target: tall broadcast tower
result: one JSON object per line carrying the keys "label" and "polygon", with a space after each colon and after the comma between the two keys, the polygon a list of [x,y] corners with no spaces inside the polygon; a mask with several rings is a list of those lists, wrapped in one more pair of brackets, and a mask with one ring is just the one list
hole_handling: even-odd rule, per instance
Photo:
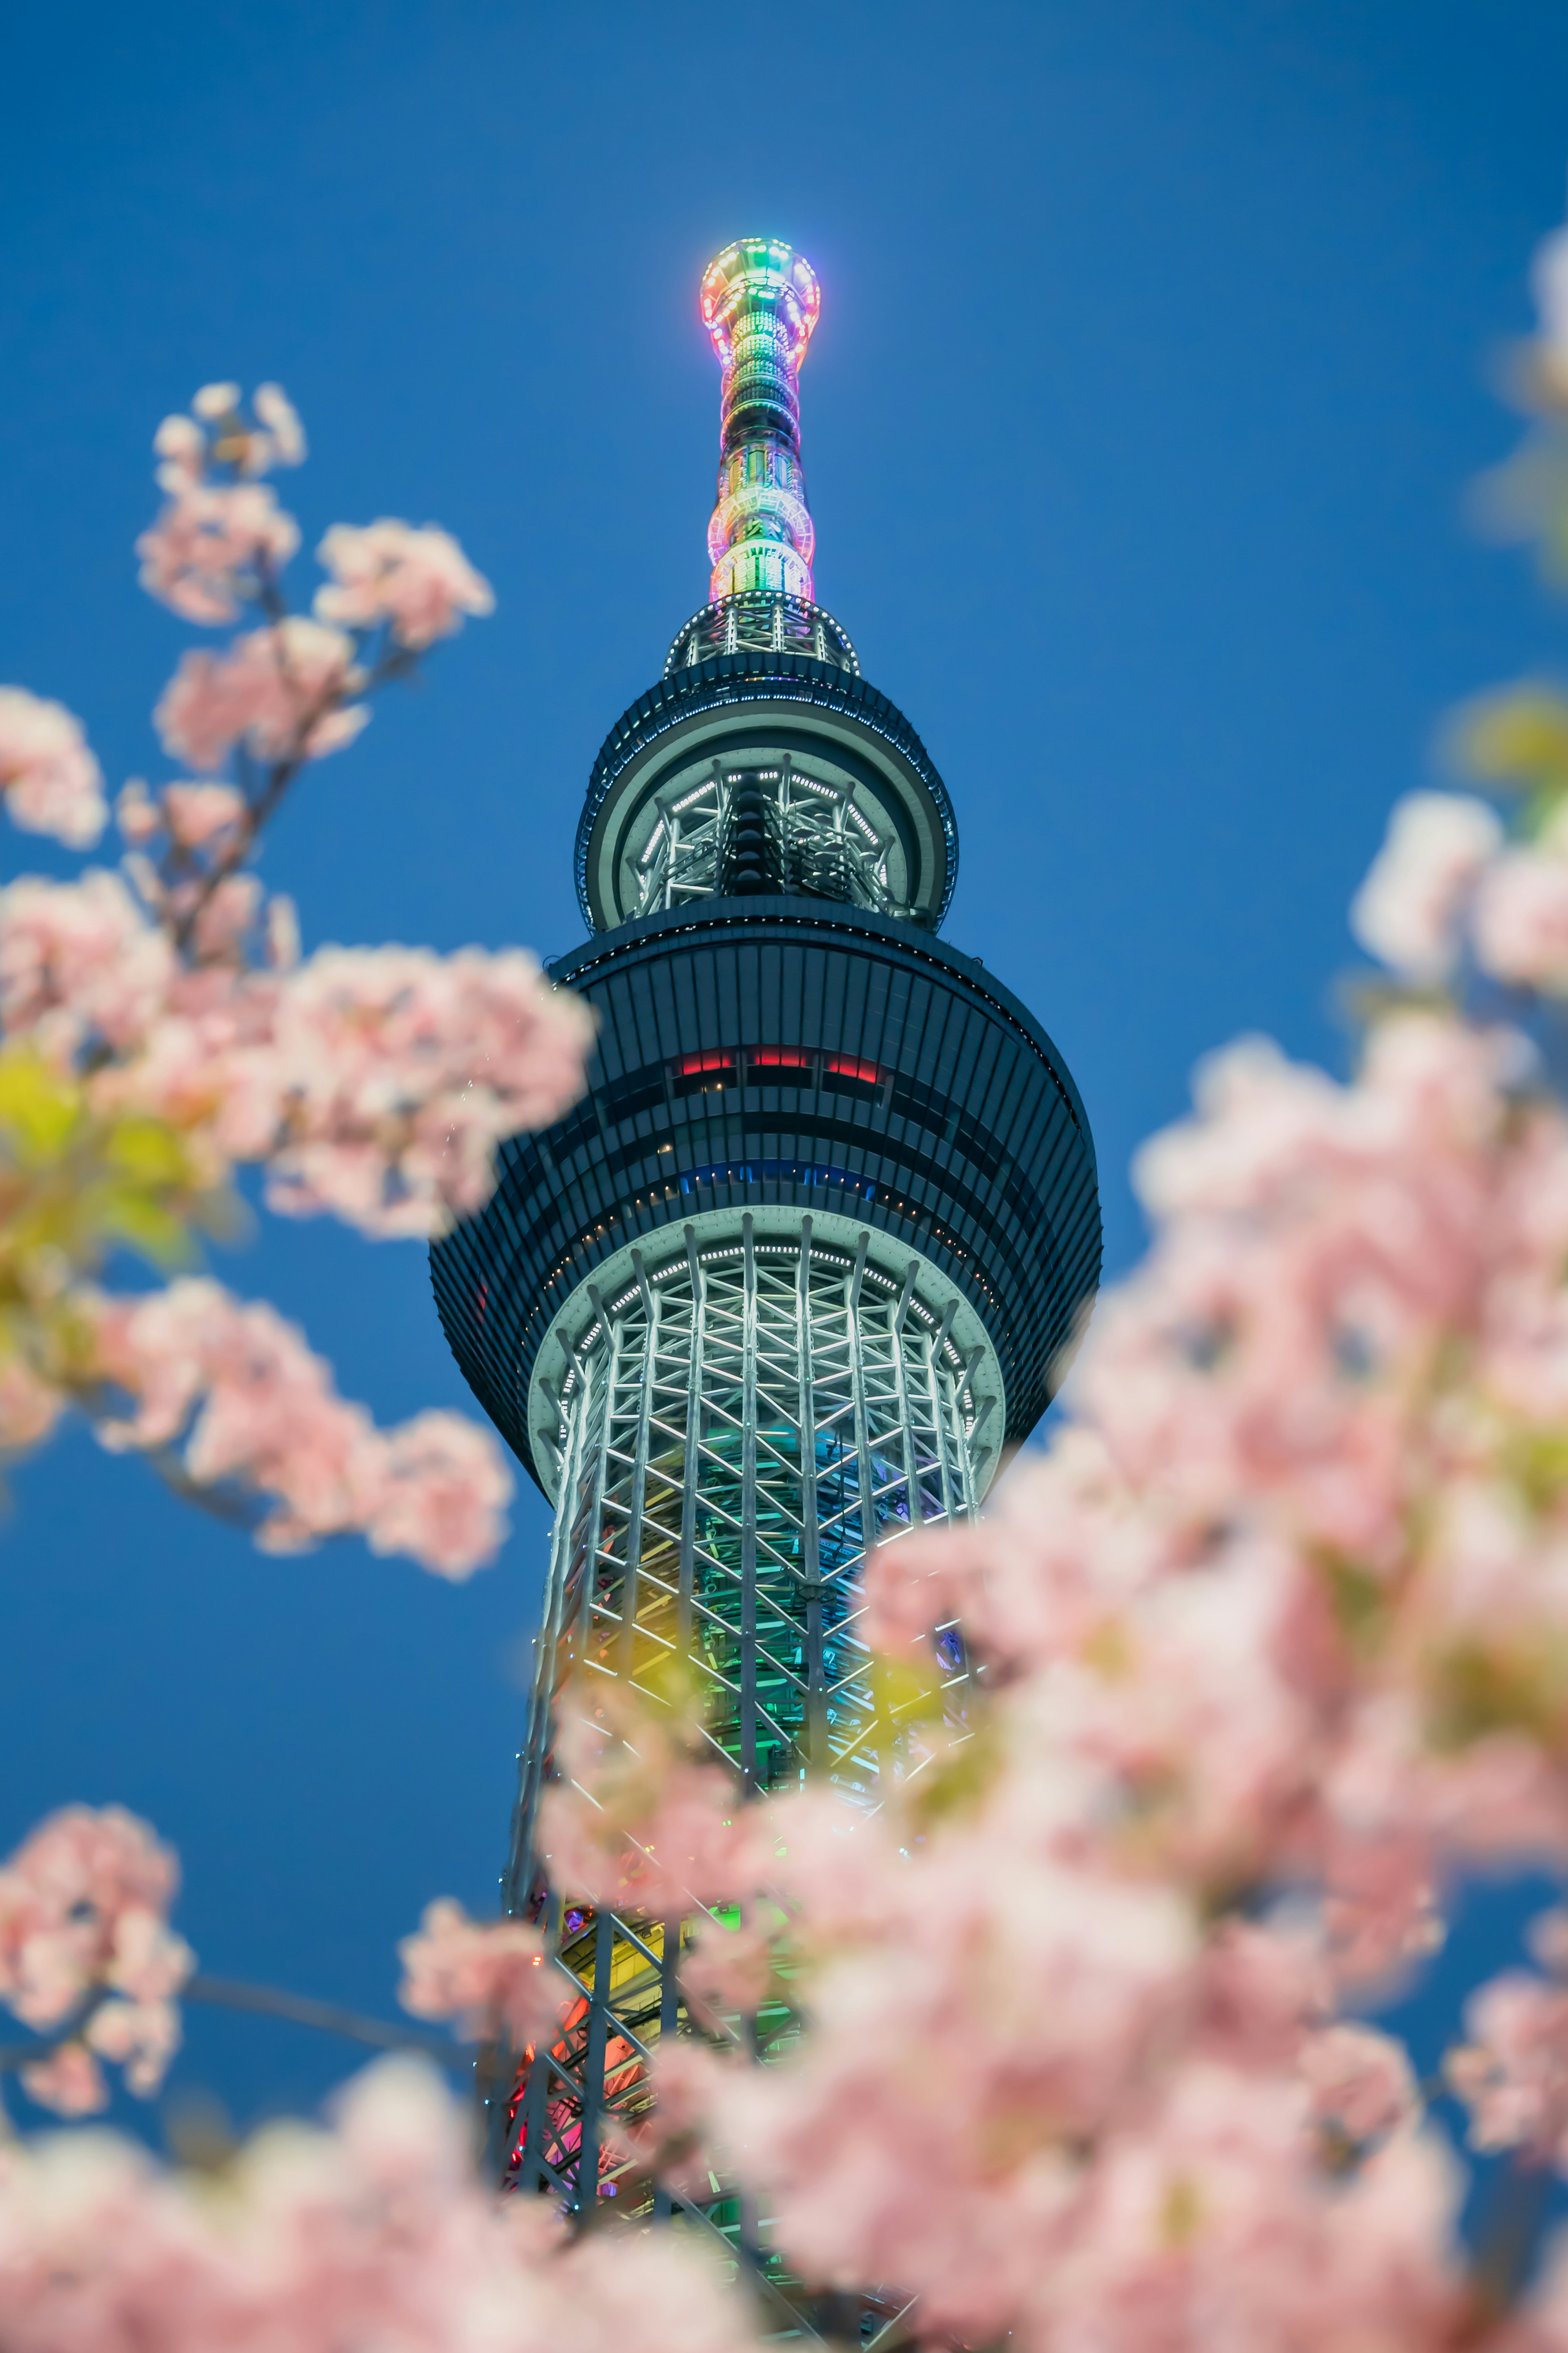
{"label": "tall broadcast tower", "polygon": [[[647,2059],[660,2037],[688,2030],[677,1965],[687,1924],[562,1907],[541,1868],[536,1814],[551,1766],[553,1699],[573,1667],[658,1683],[659,1664],[683,1659],[709,1699],[709,1732],[752,1795],[825,1777],[859,1807],[876,1804],[878,1765],[859,1577],[871,1545],[974,1514],[1005,1451],[1035,1428],[1099,1271],[1100,1233],[1093,1145],[1075,1084],[1046,1031],[984,966],[938,938],[957,877],[957,830],[946,787],[910,722],[865,680],[845,629],[814,600],[814,533],[800,453],[798,376],[821,301],[811,267],[784,244],[751,237],[728,248],[701,280],[701,314],[723,370],[718,501],[709,525],[710,601],[677,632],[659,681],[615,723],[595,762],[575,840],[577,893],[591,938],[552,968],[600,1018],[587,1096],[565,1120],[505,1145],[493,1199],[433,1250],[433,1282],[446,1333],[473,1391],[556,1510],[548,1594],[506,1893],[510,1910],[544,1922],[581,1992],[553,2048],[531,2055],[493,2106],[498,2166],[580,2211],[598,2199],[642,2200],[608,2129],[647,2105]],[[747,2222],[721,2197],[686,2212],[737,2240]]]}

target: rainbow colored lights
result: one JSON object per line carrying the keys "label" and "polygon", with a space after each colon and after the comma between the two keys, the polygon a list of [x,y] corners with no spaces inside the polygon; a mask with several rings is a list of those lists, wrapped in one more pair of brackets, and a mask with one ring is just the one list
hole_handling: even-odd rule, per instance
{"label": "rainbow colored lights", "polygon": [[820,311],[820,290],[809,264],[784,243],[750,237],[731,245],[710,264],[700,284],[700,311],[723,370],[718,501],[708,531],[712,602],[752,594],[813,599],[812,560],[815,538],[800,456],[798,371]]}

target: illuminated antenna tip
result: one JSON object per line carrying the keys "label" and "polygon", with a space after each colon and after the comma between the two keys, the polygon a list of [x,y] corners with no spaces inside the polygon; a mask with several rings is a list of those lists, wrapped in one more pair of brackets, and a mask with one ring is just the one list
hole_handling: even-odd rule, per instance
{"label": "illuminated antenna tip", "polygon": [[820,287],[807,260],[779,240],[753,237],[734,242],[710,265],[700,284],[700,311],[721,366],[721,453],[717,502],[708,533],[713,603],[736,596],[777,595],[812,601],[814,536],[800,455],[798,371],[820,311]]}

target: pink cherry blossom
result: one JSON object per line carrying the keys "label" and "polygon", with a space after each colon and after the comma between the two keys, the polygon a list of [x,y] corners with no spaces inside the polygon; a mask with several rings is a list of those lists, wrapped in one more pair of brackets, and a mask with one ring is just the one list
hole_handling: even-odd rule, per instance
{"label": "pink cherry blossom", "polygon": [[227,420],[237,411],[241,398],[241,388],[237,383],[226,381],[213,381],[200,387],[193,398],[192,408],[195,416],[209,426]]}
{"label": "pink cherry blossom", "polygon": [[29,2098],[37,2105],[67,2118],[76,2118],[100,2112],[109,2105],[109,2086],[96,2058],[82,2042],[71,2040],[58,2046],[47,2059],[33,2063],[21,2071],[21,2083]]}
{"label": "pink cherry blossom", "polygon": [[570,2243],[543,2201],[498,2200],[472,2168],[463,2107],[421,2066],[385,2060],[346,2087],[328,2129],[279,2122],[262,2130],[225,2168],[222,2184],[162,2170],[145,2151],[105,2133],[61,2135],[0,2149],[0,2295],[7,2353],[115,2353],[154,2345],[160,2353],[214,2353],[215,2347],[332,2353],[375,2346],[406,2353],[553,2353],[568,2338],[592,2353],[743,2353],[755,2343],[745,2304],[704,2253],[665,2234],[604,2232]]}
{"label": "pink cherry blossom", "polygon": [[1429,984],[1447,977],[1459,951],[1461,924],[1475,888],[1501,843],[1501,828],[1489,805],[1471,797],[1419,791],[1406,796],[1395,807],[1385,842],[1352,904],[1351,924],[1360,943],[1391,968],[1412,981]]}
{"label": "pink cherry blossom", "polygon": [[1470,2112],[1472,2145],[1481,2149],[1518,2148],[1537,2161],[1568,2162],[1568,1990],[1518,1969],[1494,1978],[1470,1997],[1464,2012],[1468,2042],[1449,2052],[1446,2069],[1450,2084]]}
{"label": "pink cherry blossom", "polygon": [[289,1134],[271,1162],[270,1206],[298,1215],[330,1208],[372,1232],[428,1234],[446,1213],[471,1211],[490,1193],[494,1145],[521,1127],[547,1124],[577,1098],[593,1024],[580,1000],[549,988],[533,959],[520,950],[493,957],[470,949],[441,960],[426,951],[323,949],[291,976],[279,999],[274,1041],[289,1104]]}
{"label": "pink cherry blossom", "polygon": [[233,786],[210,782],[194,782],[167,785],[160,796],[163,821],[173,839],[188,849],[207,848],[216,838],[233,830],[247,812],[244,796]]}
{"label": "pink cherry blossom", "polygon": [[172,2000],[194,1967],[194,1955],[167,1925],[167,1911],[177,1884],[177,1864],[143,1822],[119,1808],[72,1806],[47,1817],[0,1869],[0,1999],[27,2025],[42,2032],[58,2026],[93,1992],[123,1997],[100,2002],[84,2026],[85,2043],[72,2040],[28,2072],[27,2087],[34,2099],[72,2115],[102,2105],[107,2095],[92,2052],[125,2065],[129,2087],[145,2096],[157,2089],[179,2038],[178,2015]]}
{"label": "pink cherry blossom", "polygon": [[142,560],[141,585],[188,621],[211,625],[233,621],[256,582],[274,578],[299,548],[299,532],[294,519],[279,508],[270,486],[251,481],[223,485],[197,478],[184,481],[153,525],[138,538],[135,550]]}
{"label": "pink cherry blossom", "polygon": [[1501,980],[1561,995],[1568,992],[1568,846],[1554,839],[1538,846],[1508,849],[1491,863],[1477,894],[1474,921],[1476,955],[1480,967]]}
{"label": "pink cherry blossom", "polygon": [[0,1455],[28,1451],[47,1436],[66,1406],[64,1393],[17,1356],[0,1358]]}
{"label": "pink cherry blossom", "polygon": [[269,382],[258,385],[253,396],[254,411],[269,436],[271,461],[290,467],[301,464],[308,454],[304,432],[299,415],[279,385]]}
{"label": "pink cherry blossom", "polygon": [[454,537],[433,525],[418,529],[385,517],[367,527],[332,525],[318,549],[320,561],[334,576],[334,585],[320,589],[314,602],[320,619],[354,628],[371,628],[385,621],[398,644],[419,650],[461,628],[463,615],[486,616],[494,609],[493,591],[468,562]]}
{"label": "pink cherry blossom", "polygon": [[276,761],[320,757],[350,743],[368,721],[368,710],[349,701],[362,681],[353,664],[353,641],[341,631],[300,616],[291,617],[238,638],[225,656],[197,650],[184,655],[154,714],[165,748],[202,769],[215,768],[242,740],[258,758]]}
{"label": "pink cherry blossom", "polygon": [[1381,2137],[1414,2117],[1417,2105],[1416,2086],[1407,2053],[1398,2041],[1368,2027],[1338,2023],[1306,2039],[1298,2063],[1310,2094],[1315,2119],[1334,2127],[1353,2143],[1363,2144]]}
{"label": "pink cherry blossom", "polygon": [[111,1450],[176,1451],[183,1474],[201,1487],[235,1486],[268,1507],[256,1535],[263,1549],[297,1552],[333,1535],[363,1531],[379,1553],[405,1552],[438,1575],[459,1579],[492,1558],[505,1533],[504,1507],[513,1486],[492,1436],[454,1416],[429,1412],[390,1432],[377,1431],[365,1410],[336,1395],[328,1365],[310,1351],[301,1334],[266,1304],[242,1305],[213,1282],[185,1277],[142,1299],[98,1299],[93,1309],[101,1376],[134,1400],[133,1413],[100,1419],[96,1434]]}
{"label": "pink cherry blossom", "polygon": [[405,1974],[398,1997],[404,2008],[420,2018],[454,2021],[464,2039],[478,2042],[506,2034],[519,2047],[537,2042],[553,2028],[566,1988],[548,1964],[541,1932],[519,1921],[476,1922],[452,1899],[443,1897],[426,1906],[419,1932],[398,1944]]}
{"label": "pink cherry blossom", "polygon": [[758,1878],[769,1827],[741,1802],[731,1777],[699,1759],[699,1735],[680,1717],[651,1723],[624,1685],[572,1686],[564,1694],[555,1738],[559,1778],[547,1792],[541,1823],[553,1883],[564,1894],[663,1917],[729,1897]]}
{"label": "pink cherry blossom", "polygon": [[514,1480],[488,1430],[447,1410],[428,1409],[387,1433],[381,1456],[381,1493],[366,1525],[367,1540],[374,1553],[404,1555],[457,1583],[491,1560],[507,1532],[506,1508],[514,1492]]}
{"label": "pink cherry blossom", "polygon": [[109,815],[99,765],[88,746],[80,723],[59,703],[43,700],[18,687],[0,687],[0,785],[13,822],[26,830],[52,836],[74,848],[89,848],[98,839]]}
{"label": "pink cherry blossom", "polygon": [[710,1917],[682,1956],[680,1978],[686,2000],[699,2020],[712,2027],[727,2013],[754,2013],[773,1978],[773,1931],[782,1923],[770,1910],[767,1915],[731,1928]]}
{"label": "pink cherry blossom", "polygon": [[1024,2337],[1037,2345],[1090,2345],[1112,2353],[1238,2353],[1259,2345],[1342,2353],[1371,2345],[1436,2348],[1449,2342],[1463,2310],[1460,2277],[1450,2249],[1458,2185],[1439,2143],[1400,2136],[1343,2187],[1331,2187],[1305,2158],[1301,2094],[1286,2084],[1213,2068],[1184,2070],[1153,2116],[1110,2144],[1036,2275]]}
{"label": "pink cherry blossom", "polygon": [[132,849],[141,849],[156,838],[163,826],[163,815],[149,795],[145,780],[139,777],[129,779],[116,797],[114,805],[115,822],[122,839]]}
{"label": "pink cherry blossom", "polygon": [[8,1038],[26,1038],[53,1058],[70,1059],[87,1043],[100,1039],[114,1048],[132,1047],[143,1039],[167,1000],[174,977],[175,959],[167,939],[146,919],[118,876],[92,870],[76,882],[59,883],[26,877],[0,890],[0,1020]]}

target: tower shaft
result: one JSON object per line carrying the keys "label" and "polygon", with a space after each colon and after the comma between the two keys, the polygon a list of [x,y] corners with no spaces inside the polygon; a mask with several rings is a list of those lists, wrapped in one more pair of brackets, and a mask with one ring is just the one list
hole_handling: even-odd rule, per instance
{"label": "tower shaft", "polygon": [[[737,1241],[689,1226],[682,1249],[658,1264],[642,1259],[626,1293],[605,1303],[605,1327],[570,1387],[558,1512],[509,1889],[509,1908],[552,1910],[559,1957],[581,1988],[556,2042],[524,2068],[506,2122],[505,2169],[521,2187],[551,2193],[576,2210],[595,2195],[634,2211],[649,2199],[618,2149],[649,2104],[648,2060],[661,2040],[686,2024],[678,1968],[682,1940],[693,1924],[552,1905],[537,1828],[559,1704],[574,1674],[626,1679],[651,1693],[673,1662],[695,1683],[710,1739],[753,1797],[796,1786],[810,1773],[858,1807],[877,1804],[879,1770],[869,1657],[860,1629],[859,1574],[871,1544],[970,1516],[975,1503],[967,1366],[950,1338],[952,1314],[921,1295],[921,1261],[871,1260],[869,1234],[825,1241],[806,1214],[794,1239],[741,1214]],[[733,2240],[742,2226],[739,2208],[721,2198],[686,2209]],[[759,2049],[794,2023],[781,2007],[753,2022]],[[955,1710],[962,1711],[964,1674],[954,1635],[950,1661]]]}

